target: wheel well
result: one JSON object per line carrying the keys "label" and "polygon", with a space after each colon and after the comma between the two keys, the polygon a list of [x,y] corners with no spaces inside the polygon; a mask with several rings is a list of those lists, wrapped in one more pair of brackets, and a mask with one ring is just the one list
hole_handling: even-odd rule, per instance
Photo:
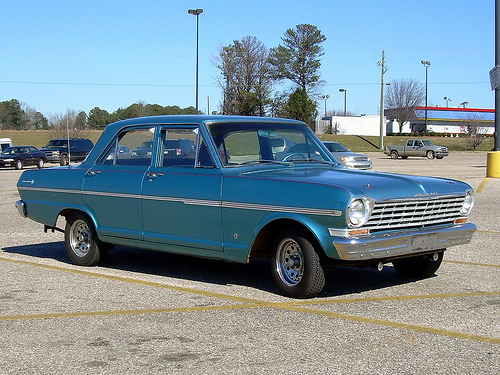
{"label": "wheel well", "polygon": [[280,219],[269,223],[261,229],[254,242],[249,255],[249,262],[254,258],[260,257],[269,258],[271,255],[271,246],[273,239],[282,229],[294,227],[303,231],[321,256],[325,255],[324,251],[319,242],[311,231],[311,230],[301,223],[290,219]]}

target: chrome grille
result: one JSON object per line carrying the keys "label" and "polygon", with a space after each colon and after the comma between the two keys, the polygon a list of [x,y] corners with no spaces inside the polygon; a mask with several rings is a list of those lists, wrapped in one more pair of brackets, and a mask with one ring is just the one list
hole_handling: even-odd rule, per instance
{"label": "chrome grille", "polygon": [[454,221],[462,216],[460,212],[465,196],[446,196],[430,197],[406,200],[376,202],[369,220],[363,227],[368,229],[372,232],[378,231],[422,227],[436,225],[453,224]]}

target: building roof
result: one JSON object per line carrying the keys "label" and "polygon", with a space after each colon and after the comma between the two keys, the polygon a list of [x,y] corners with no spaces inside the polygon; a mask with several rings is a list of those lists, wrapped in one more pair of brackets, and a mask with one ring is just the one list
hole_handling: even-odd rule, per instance
{"label": "building roof", "polygon": [[[495,122],[495,109],[462,108],[434,107],[427,107],[427,119],[438,121],[457,121],[478,120],[482,122]],[[417,106],[415,109],[416,120],[425,120],[425,106]]]}

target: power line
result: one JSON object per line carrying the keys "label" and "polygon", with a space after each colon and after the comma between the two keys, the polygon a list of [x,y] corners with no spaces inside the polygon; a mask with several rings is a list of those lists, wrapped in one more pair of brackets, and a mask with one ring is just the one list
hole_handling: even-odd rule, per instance
{"label": "power line", "polygon": [[[21,84],[44,85],[56,85],[79,86],[107,86],[130,87],[191,87],[195,85],[191,84],[144,84],[122,83],[94,83],[72,82],[57,82],[35,81],[0,81],[0,83],[7,84]],[[218,85],[212,84],[202,84],[199,86],[213,87]]]}

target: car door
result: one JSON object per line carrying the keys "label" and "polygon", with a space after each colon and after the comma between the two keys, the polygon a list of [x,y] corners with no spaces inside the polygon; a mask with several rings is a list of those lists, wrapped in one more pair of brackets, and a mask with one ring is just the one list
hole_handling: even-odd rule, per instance
{"label": "car door", "polygon": [[34,153],[34,149],[31,147],[26,147],[24,148],[23,159],[23,164],[26,165],[33,165],[34,163],[34,157],[35,157]]}
{"label": "car door", "polygon": [[[157,160],[156,164],[150,168],[144,177],[142,193],[142,203],[144,240],[154,244],[161,249],[187,254],[214,257],[222,257],[221,188],[222,178],[220,171],[214,167],[212,160],[201,162],[199,149],[206,152],[205,144],[202,139],[197,126],[173,126],[165,126],[161,129]],[[163,146],[176,139],[190,139],[196,146],[196,151],[185,153],[172,153]]]}
{"label": "car door", "polygon": [[99,160],[86,173],[83,184],[83,200],[92,212],[96,220],[98,232],[102,235],[122,239],[142,240],[143,235],[142,226],[142,186],[151,164],[152,153],[135,157],[122,158],[118,151],[123,146],[134,149],[146,141],[153,141],[154,131],[150,127],[130,129],[119,135]]}

